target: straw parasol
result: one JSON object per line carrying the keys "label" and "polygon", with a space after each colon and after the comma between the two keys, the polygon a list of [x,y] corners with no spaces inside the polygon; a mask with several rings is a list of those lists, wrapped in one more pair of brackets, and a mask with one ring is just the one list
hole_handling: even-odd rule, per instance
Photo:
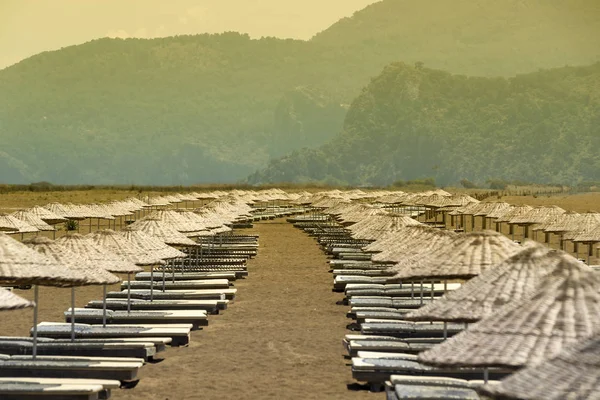
{"label": "straw parasol", "polygon": [[[454,232],[436,229],[428,227],[412,226],[381,240],[380,246],[384,246],[384,249],[371,257],[374,262],[387,263],[398,263],[402,261],[418,260],[427,255],[431,251],[447,244],[457,236]],[[377,249],[382,247],[374,246],[369,246],[365,249]]]}
{"label": "straw parasol", "polygon": [[56,229],[50,225],[39,218],[35,215],[24,210],[18,211],[11,214],[11,216],[20,220],[36,228],[40,231],[53,231]]}
{"label": "straw parasol", "polygon": [[440,279],[468,279],[478,275],[487,269],[498,264],[520,250],[521,247],[501,234],[490,230],[456,235],[454,240],[426,255],[417,260],[412,259],[396,264],[391,270],[397,273],[394,278],[401,279],[435,278]]}
{"label": "straw parasol", "polygon": [[490,315],[506,304],[520,301],[531,296],[537,289],[541,280],[557,266],[564,255],[532,241],[528,241],[524,249],[498,265],[485,271],[480,275],[470,280],[457,289],[413,312],[406,315],[404,319],[418,321],[475,322]]}
{"label": "straw parasol", "polygon": [[529,367],[517,372],[495,385],[486,385],[477,390],[481,393],[494,398],[511,399],[537,399],[552,400],[575,399],[592,399],[597,398],[600,391],[600,334],[596,333],[591,337],[563,350],[555,357],[535,366]]}
{"label": "straw parasol", "polygon": [[549,219],[565,213],[565,210],[557,206],[553,206],[547,207],[543,206],[539,206],[534,208],[528,212],[511,218],[507,223],[511,225],[516,225],[523,226],[523,234],[524,238],[528,238],[529,227],[533,225],[543,223]]}
{"label": "straw parasol", "polygon": [[565,347],[589,336],[600,329],[600,276],[587,266],[567,254],[563,254],[561,261],[555,268],[540,284],[539,288],[531,298],[518,302],[510,303],[459,334],[421,354],[418,358],[424,363],[439,366],[466,367],[505,367],[514,368],[539,364],[546,359],[555,356]]}
{"label": "straw parasol", "polygon": [[588,245],[588,254],[587,263],[590,264],[590,258],[593,254],[593,245],[600,242],[600,225],[593,229],[586,232],[579,233],[572,239],[576,243],[584,243]]}
{"label": "straw parasol", "polygon": [[136,222],[129,227],[129,229],[143,232],[162,241],[163,242],[170,245],[181,246],[196,246],[198,244],[168,224],[161,221],[160,219],[148,218]]}
{"label": "straw parasol", "polygon": [[12,233],[19,233],[23,234],[26,233],[39,232],[39,229],[22,220],[15,217],[11,215],[5,214],[0,214],[0,231],[6,231]]}
{"label": "straw parasol", "polygon": [[[495,213],[496,217],[496,231],[501,232],[502,230],[502,223],[504,222],[508,223],[511,219],[527,214],[533,210],[533,207],[526,205],[518,205],[506,209],[505,212],[498,215],[500,213]],[[514,240],[514,225],[509,225],[510,231],[509,232]]]}
{"label": "straw parasol", "polygon": [[[40,236],[24,241],[24,244],[53,260],[59,263],[85,275],[87,281],[80,286],[116,284],[122,280],[119,277],[81,258],[78,254],[74,253],[59,243],[45,237]],[[75,337],[74,322],[75,324],[75,288],[71,287],[71,340],[73,341]]]}
{"label": "straw parasol", "polygon": [[[114,273],[127,273],[129,280],[131,273],[143,271],[143,269],[135,264],[116,255],[108,248],[98,245],[88,238],[78,234],[72,234],[74,235],[64,236],[56,241],[70,250],[78,254],[82,258],[90,262],[95,263],[98,267]],[[103,291],[104,311],[106,308],[106,285],[103,285]],[[128,292],[128,299],[130,296],[130,292]],[[105,327],[105,319],[103,324]]]}
{"label": "straw parasol", "polygon": [[375,240],[385,235],[390,232],[401,230],[409,226],[423,225],[410,217],[394,214],[388,214],[386,215],[379,215],[368,218],[354,224],[348,227],[351,233],[351,236],[356,239]]}
{"label": "straw parasol", "polygon": [[35,216],[48,224],[53,225],[67,221],[67,219],[43,207],[39,206],[34,206],[34,207],[27,209],[26,212]]}
{"label": "straw parasol", "polygon": [[0,311],[7,310],[13,310],[26,308],[34,306],[34,302],[31,302],[20,297],[14,294],[8,290],[0,288]]}
{"label": "straw parasol", "polygon": [[72,287],[86,284],[88,281],[85,275],[43,255],[0,232],[0,284],[23,285],[34,285],[33,341],[33,355],[35,359],[37,352],[37,327],[39,296],[38,286]]}

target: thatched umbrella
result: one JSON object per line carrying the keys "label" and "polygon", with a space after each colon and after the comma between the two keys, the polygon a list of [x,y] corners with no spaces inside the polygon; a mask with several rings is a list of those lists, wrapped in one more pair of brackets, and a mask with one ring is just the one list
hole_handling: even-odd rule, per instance
{"label": "thatched umbrella", "polygon": [[39,206],[34,206],[34,207],[27,209],[26,212],[35,216],[45,222],[51,225],[56,225],[54,224],[62,223],[67,221],[67,219],[43,207]]}
{"label": "thatched umbrella", "polygon": [[490,202],[488,203],[482,202],[480,208],[473,214],[473,218],[478,217],[482,217],[482,228],[483,230],[487,229],[487,219],[490,214],[494,215],[495,214],[511,208],[512,206],[505,202]]}
{"label": "thatched umbrella", "polygon": [[[127,273],[129,278],[131,273],[143,271],[142,268],[116,255],[109,249],[98,245],[88,238],[78,234],[68,235],[56,240],[61,244],[84,259],[97,265],[98,268],[102,268],[113,273]],[[104,317],[106,314],[106,284],[103,287],[103,300],[104,302],[103,311]],[[103,321],[103,326],[105,326],[105,317]]]}
{"label": "thatched umbrella", "polygon": [[600,276],[590,268],[565,253],[560,262],[550,274],[540,283],[539,288],[529,299],[508,304],[457,335],[421,354],[418,358],[424,363],[439,366],[464,367],[498,367],[519,368],[524,366],[537,365],[546,359],[556,356],[564,347],[588,337],[600,329]]}
{"label": "thatched umbrella", "polygon": [[519,302],[524,298],[530,297],[537,289],[541,280],[551,272],[562,260],[563,254],[551,250],[545,246],[531,241],[526,243],[525,248],[494,267],[489,269],[465,283],[457,290],[447,293],[442,297],[405,316],[406,320],[426,321],[464,322],[469,323],[477,321],[491,315],[504,305],[514,302]]}
{"label": "thatched umbrella", "polygon": [[572,240],[576,243],[583,243],[588,245],[587,262],[589,266],[590,263],[590,258],[593,254],[593,247],[595,243],[600,243],[600,226],[596,227],[596,228],[589,231],[580,233],[576,235]]}
{"label": "thatched umbrella", "polygon": [[21,238],[23,235],[25,233],[39,232],[39,229],[22,220],[15,217],[11,215],[5,214],[0,214],[0,231],[11,233],[21,233]]}
{"label": "thatched umbrella", "polygon": [[456,237],[455,233],[450,231],[440,230],[434,228],[417,226],[411,226],[388,236],[380,241],[380,243],[375,242],[371,245],[365,247],[365,251],[379,251],[379,253],[373,255],[371,259],[375,262],[390,263],[390,262],[397,263],[403,260],[415,259],[417,260],[427,255],[430,251],[448,243]]}
{"label": "thatched umbrella", "polygon": [[11,216],[12,216],[36,228],[40,231],[55,231],[54,227],[47,223],[42,220],[35,215],[24,210],[23,210],[12,213]]}
{"label": "thatched umbrella", "polygon": [[[24,244],[49,258],[54,260],[59,263],[85,275],[86,279],[86,283],[80,286],[105,285],[117,283],[121,281],[119,277],[87,261],[81,258],[78,254],[74,253],[59,243],[50,239],[41,236],[24,241]],[[75,321],[75,287],[71,287],[71,340],[74,341],[75,337],[75,331],[74,327]]]}
{"label": "thatched umbrella", "polygon": [[14,310],[32,307],[36,304],[20,297],[8,290],[0,288],[0,311],[9,310]]}
{"label": "thatched umbrella", "polygon": [[566,348],[555,357],[545,361],[538,365],[526,368],[513,374],[495,385],[486,385],[476,390],[491,398],[531,400],[597,399],[600,392],[600,334],[596,333],[591,337]]}
{"label": "thatched umbrella", "polygon": [[38,286],[72,287],[86,284],[87,278],[81,273],[59,263],[29,248],[20,242],[0,232],[0,284],[19,285],[34,285],[34,303],[35,301],[33,320],[33,357],[36,358],[37,344],[37,327],[39,296]]}
{"label": "thatched umbrella", "polygon": [[503,235],[493,231],[482,231],[456,235],[455,239],[444,246],[441,246],[429,254],[422,257],[418,260],[412,260],[398,263],[391,269],[396,273],[394,278],[404,280],[427,279],[469,279],[479,274],[489,268],[500,263],[521,249],[521,247]]}
{"label": "thatched umbrella", "polygon": [[558,215],[564,214],[566,211],[560,207],[554,206],[547,207],[543,206],[533,208],[533,209],[528,212],[512,218],[507,222],[511,225],[517,225],[523,227],[523,234],[524,238],[528,238],[529,227],[533,225],[543,223],[550,218],[552,218]]}
{"label": "thatched umbrella", "polygon": [[[504,222],[508,223],[512,219],[516,217],[530,213],[533,207],[526,205],[518,205],[511,208],[507,208],[505,212],[500,215],[496,214],[497,215],[496,220],[496,231],[501,232],[502,230],[502,223]],[[514,225],[509,225],[509,235],[510,233],[513,240],[514,238]]]}
{"label": "thatched umbrella", "polygon": [[352,237],[356,239],[375,240],[388,234],[395,231],[402,230],[408,226],[423,225],[410,217],[394,214],[389,214],[387,215],[378,215],[358,222],[348,227]]}
{"label": "thatched umbrella", "polygon": [[[580,218],[576,226],[571,229],[563,234],[563,241],[573,241],[574,245],[574,252],[578,255],[579,253],[578,242],[575,242],[575,238],[582,234],[593,231],[600,226],[600,213],[590,211],[585,213],[580,214]],[[589,265],[589,259],[588,262]]]}
{"label": "thatched umbrella", "polygon": [[[87,235],[87,238],[98,246],[108,249],[118,256],[136,265],[142,266],[147,265],[151,266],[151,273],[153,273],[153,266],[163,262],[162,257],[156,252],[151,252],[131,241],[121,234],[110,229],[106,229]],[[127,311],[130,312],[131,273],[128,272],[128,288]],[[153,283],[151,286],[151,298],[152,296]]]}
{"label": "thatched umbrella", "polygon": [[128,229],[143,232],[169,245],[180,246],[195,246],[199,244],[193,241],[170,225],[158,219],[152,218],[148,218],[135,222],[137,223],[131,225]]}
{"label": "thatched umbrella", "polygon": [[564,213],[556,216],[550,222],[543,224],[545,226],[543,230],[549,234],[555,234],[560,236],[559,243],[560,249],[563,250],[563,237],[564,233],[577,228],[578,224],[581,219],[581,214],[573,211],[568,211]]}

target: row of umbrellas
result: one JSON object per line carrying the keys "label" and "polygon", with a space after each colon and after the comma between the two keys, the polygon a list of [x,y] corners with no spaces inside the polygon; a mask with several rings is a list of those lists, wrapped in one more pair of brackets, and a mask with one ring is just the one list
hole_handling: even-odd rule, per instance
{"label": "row of umbrellas", "polygon": [[[372,261],[392,264],[393,279],[403,283],[457,279],[468,280],[461,288],[442,297],[405,316],[405,320],[456,322],[472,324],[464,331],[420,354],[419,361],[436,367],[503,368],[522,369],[497,386],[484,386],[483,391],[489,395],[516,398],[585,398],[598,389],[598,378],[600,311],[600,276],[589,267],[568,254],[533,241],[525,241],[521,246],[498,232],[488,230],[457,234],[411,223],[395,225],[399,218],[393,213],[372,215],[377,206],[341,201],[323,210],[343,223],[349,215],[354,223],[347,227],[353,238],[373,240],[363,251],[373,252]],[[576,217],[574,213],[567,213],[572,223],[566,226],[572,231],[588,233],[595,229],[594,216]],[[555,211],[553,220],[546,225],[551,230],[563,223],[558,216],[565,214]],[[489,209],[499,215],[502,209],[516,208],[490,203]],[[584,230],[576,221],[593,221]],[[550,214],[532,207],[536,215]],[[531,221],[521,215],[520,223]],[[582,397],[572,397],[575,392]]]}

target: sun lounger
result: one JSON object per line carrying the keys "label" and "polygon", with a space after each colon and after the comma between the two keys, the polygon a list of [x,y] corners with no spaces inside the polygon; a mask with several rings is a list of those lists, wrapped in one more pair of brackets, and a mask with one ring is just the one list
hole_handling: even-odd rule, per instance
{"label": "sun lounger", "polygon": [[[190,338],[191,324],[150,324],[108,325],[104,327],[101,325],[92,325],[75,323],[75,338],[128,338],[133,336],[141,338],[150,337],[170,337],[172,340],[171,345],[175,346],[188,345]],[[42,337],[59,338],[71,338],[71,323],[41,322],[38,326],[38,336]]]}
{"label": "sun lounger", "polygon": [[62,378],[66,377],[77,378],[106,379],[124,381],[131,381],[136,380],[138,371],[143,365],[143,360],[139,359],[124,359],[115,358],[111,359],[101,358],[96,359],[90,358],[60,358],[52,356],[39,356],[35,360],[28,356],[14,356],[9,359],[0,360],[0,377],[33,377]]}
{"label": "sun lounger", "polygon": [[445,328],[443,323],[428,323],[405,321],[381,320],[366,320],[361,325],[361,333],[371,335],[384,335],[398,337],[444,337],[444,329],[446,330],[446,336],[449,337],[464,330],[464,324],[448,323]]}
{"label": "sun lounger", "polygon": [[[156,348],[153,343],[106,343],[56,342],[52,341],[50,342],[38,342],[37,347],[37,355],[83,356],[131,357],[143,359],[145,362],[156,354]],[[33,346],[31,340],[7,341],[0,340],[0,352],[5,354],[14,355],[31,355]]]}
{"label": "sun lounger", "polygon": [[[165,278],[167,280],[184,281],[195,280],[218,279],[226,279],[231,281],[236,279],[236,272],[186,272],[182,273],[176,271],[174,277],[170,271]],[[162,281],[162,272],[152,274],[148,272],[140,272],[135,275],[135,281],[150,281],[152,275],[154,281]]]}
{"label": "sun lounger", "polygon": [[[481,369],[469,369],[449,368],[445,369],[430,367],[422,364],[417,361],[409,359],[404,353],[399,356],[394,353],[383,353],[379,354],[370,352],[365,353],[359,352],[357,357],[352,358],[352,374],[355,380],[371,383],[382,384],[389,379],[391,375],[418,375],[459,378],[462,379],[477,379],[482,377],[483,373]],[[511,371],[495,369],[490,369],[489,374],[492,379],[498,379],[507,375]]]}
{"label": "sun lounger", "polygon": [[[479,399],[474,389],[482,385],[483,380],[467,380],[447,377],[400,375],[392,375],[386,383],[386,391],[387,399],[395,400],[406,399],[421,399],[425,398],[430,399],[465,399],[472,400]],[[498,384],[500,381],[488,381],[488,384]],[[439,388],[447,389],[438,391],[433,389],[441,389]],[[425,391],[421,388],[428,388],[429,390]]]}
{"label": "sun lounger", "polygon": [[[152,300],[154,301],[136,299],[132,299],[130,305],[132,310],[203,310],[210,314],[217,314],[221,310],[225,310],[230,300]],[[127,300],[115,299],[110,298],[106,302],[107,308],[113,310],[126,310],[128,305]],[[103,309],[103,301],[96,300],[88,303],[85,308],[98,309]]]}
{"label": "sun lounger", "polygon": [[385,284],[389,281],[391,277],[373,277],[353,275],[339,275],[334,278],[334,291],[340,292],[344,292],[347,284],[356,283]]}
{"label": "sun lounger", "polygon": [[[220,289],[200,289],[194,290],[190,289],[174,290],[170,290],[162,291],[155,289],[152,295],[154,300],[221,300],[225,299],[229,300],[233,300],[238,290],[234,288]],[[151,294],[149,289],[131,289],[131,299],[135,299],[150,300]],[[126,290],[116,292],[108,292],[107,298],[127,299],[128,295],[128,291]]]}
{"label": "sun lounger", "polygon": [[[154,346],[156,354],[166,350],[166,346],[172,344],[172,339],[169,337],[147,337],[143,338],[137,337],[101,338],[75,338],[73,342],[70,338],[58,338],[38,337],[37,339],[38,345],[42,343],[69,343],[86,344],[90,343],[97,344],[112,344]],[[0,340],[5,342],[16,341],[25,341],[32,342],[34,338],[28,337],[23,337],[1,336]],[[142,357],[133,356],[139,358],[144,358]]]}
{"label": "sun lounger", "polygon": [[[48,378],[4,377],[0,377],[0,384],[8,384],[6,383],[21,384],[24,388],[26,384],[31,384],[35,389],[35,385],[65,385],[90,386],[97,385],[101,386],[103,390],[98,393],[98,399],[106,399],[110,398],[111,390],[115,390],[120,388],[121,383],[117,380],[91,379],[52,378]],[[46,391],[46,394],[41,396],[33,396],[36,398],[47,399],[60,398],[62,399],[66,397],[58,397],[59,394],[55,391],[54,397],[50,396],[51,391]],[[62,391],[62,395],[67,395],[66,391]]]}
{"label": "sun lounger", "polygon": [[[218,289],[229,288],[230,282],[226,279],[190,280],[192,281],[178,281],[172,282],[171,280],[167,279],[164,283],[165,290],[188,290],[211,289]],[[121,284],[121,290],[126,290],[130,284],[131,289],[144,289],[148,290],[151,288],[152,282],[148,281],[133,281],[129,282],[125,281]],[[154,291],[161,290],[163,287],[163,282],[153,281]]]}
{"label": "sun lounger", "polygon": [[352,297],[348,302],[351,307],[381,307],[401,309],[415,309],[419,308],[425,304],[431,302],[431,299],[427,298],[422,299],[398,298],[373,296],[362,296],[358,297]]}
{"label": "sun lounger", "polygon": [[33,382],[21,382],[17,381],[6,381],[0,382],[0,398],[4,400],[35,400],[39,399],[48,400],[90,400],[105,399],[110,397],[110,390],[104,389],[103,385],[81,384],[41,383]]}
{"label": "sun lounger", "polygon": [[[184,324],[188,323],[193,325],[193,329],[198,329],[198,327],[208,325],[208,321],[206,312],[202,310],[151,310],[133,311],[129,312],[125,311],[117,311],[106,309],[106,320],[107,324],[150,324],[154,323],[169,324]],[[103,321],[103,310],[99,309],[81,308],[75,308],[75,321],[84,324],[101,324]],[[71,308],[64,312],[66,322],[71,322]]]}

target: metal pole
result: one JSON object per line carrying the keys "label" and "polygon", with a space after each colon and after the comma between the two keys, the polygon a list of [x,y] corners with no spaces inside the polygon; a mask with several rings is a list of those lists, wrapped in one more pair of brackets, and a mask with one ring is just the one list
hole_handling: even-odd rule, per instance
{"label": "metal pole", "polygon": [[75,338],[75,287],[72,287],[71,290],[71,342],[74,342]]}
{"label": "metal pole", "polygon": [[35,361],[37,354],[37,341],[38,333],[37,335],[38,315],[38,304],[39,292],[38,285],[34,285],[34,300],[35,306],[34,304],[33,325],[33,338],[32,357]]}
{"label": "metal pole", "polygon": [[128,287],[127,306],[127,312],[130,313],[131,309],[131,301],[130,303],[131,297],[131,285],[130,276],[131,274],[132,273],[128,272]]}
{"label": "metal pole", "polygon": [[103,328],[107,327],[106,326],[106,322],[107,306],[107,299],[106,292],[107,288],[106,285],[107,284],[103,285]]}
{"label": "metal pole", "polygon": [[150,292],[150,300],[152,303],[153,299],[153,280],[153,269],[154,265],[151,265],[151,276],[150,283],[151,281]]}

